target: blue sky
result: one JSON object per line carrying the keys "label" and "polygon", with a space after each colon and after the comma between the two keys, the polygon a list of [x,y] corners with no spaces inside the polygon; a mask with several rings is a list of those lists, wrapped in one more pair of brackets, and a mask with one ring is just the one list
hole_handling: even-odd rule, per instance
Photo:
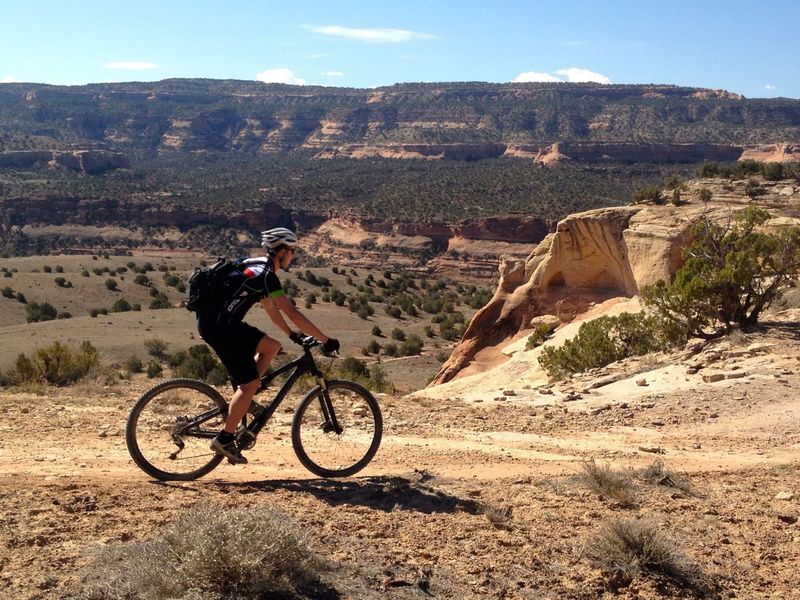
{"label": "blue sky", "polygon": [[371,88],[400,82],[549,80],[671,84],[724,89],[751,97],[800,97],[800,0],[672,0],[539,1],[507,0],[347,1],[285,0],[281,1],[89,0],[0,0],[0,83],[14,81],[67,84],[119,81],[149,81],[175,77],[201,77]]}

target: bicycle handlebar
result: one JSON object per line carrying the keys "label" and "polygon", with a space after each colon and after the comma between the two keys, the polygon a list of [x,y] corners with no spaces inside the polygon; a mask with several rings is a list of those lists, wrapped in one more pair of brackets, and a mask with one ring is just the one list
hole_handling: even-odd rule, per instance
{"label": "bicycle handlebar", "polygon": [[324,343],[312,336],[303,336],[299,342],[296,342],[302,347],[305,352],[315,347],[320,347],[323,355],[327,357],[333,357],[337,355],[337,352],[326,352],[324,349]]}

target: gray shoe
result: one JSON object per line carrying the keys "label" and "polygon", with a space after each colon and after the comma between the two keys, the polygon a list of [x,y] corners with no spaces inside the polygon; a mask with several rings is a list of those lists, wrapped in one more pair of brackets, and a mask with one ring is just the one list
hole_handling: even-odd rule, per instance
{"label": "gray shoe", "polygon": [[211,443],[210,448],[218,454],[226,457],[231,464],[247,464],[248,460],[241,453],[235,441],[232,441],[226,444],[221,443],[218,438],[214,438]]}

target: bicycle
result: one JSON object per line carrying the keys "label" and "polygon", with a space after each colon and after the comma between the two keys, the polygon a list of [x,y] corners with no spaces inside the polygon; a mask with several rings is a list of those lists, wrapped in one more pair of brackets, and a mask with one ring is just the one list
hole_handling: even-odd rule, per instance
{"label": "bicycle", "polygon": [[[303,466],[316,475],[326,478],[351,476],[364,468],[373,458],[381,442],[383,424],[381,410],[373,395],[364,387],[352,381],[326,379],[318,367],[310,349],[323,344],[312,337],[305,337],[301,344],[304,353],[298,358],[263,376],[259,392],[266,390],[275,378],[288,373],[288,377],[268,405],[253,404],[237,430],[236,437],[241,449],[247,450],[253,447],[260,432],[301,377],[308,374],[314,377],[317,385],[306,394],[293,415],[291,437],[294,452]],[[210,450],[209,445],[224,424],[229,404],[214,387],[198,380],[179,378],[160,383],[143,394],[131,410],[126,427],[126,443],[134,462],[147,474],[159,480],[193,480],[208,474],[221,463],[223,457]]]}

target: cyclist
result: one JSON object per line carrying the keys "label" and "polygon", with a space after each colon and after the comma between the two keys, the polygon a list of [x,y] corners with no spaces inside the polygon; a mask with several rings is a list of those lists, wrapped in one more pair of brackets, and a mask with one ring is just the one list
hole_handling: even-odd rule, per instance
{"label": "cyclist", "polygon": [[298,310],[284,291],[276,274],[279,270],[287,270],[293,258],[298,239],[292,230],[280,227],[262,232],[262,246],[266,252],[266,257],[245,259],[229,276],[227,289],[235,290],[222,303],[217,312],[198,314],[198,330],[201,337],[216,353],[237,386],[230,403],[228,415],[223,430],[212,440],[211,449],[227,458],[234,464],[243,464],[247,461],[236,444],[234,434],[238,425],[249,408],[252,398],[260,386],[260,379],[281,348],[279,342],[242,320],[252,306],[258,301],[273,323],[294,342],[299,343],[304,334],[292,330],[285,320],[284,315],[305,334],[313,336],[323,342],[323,351],[334,352],[340,348],[338,340],[326,335]]}

